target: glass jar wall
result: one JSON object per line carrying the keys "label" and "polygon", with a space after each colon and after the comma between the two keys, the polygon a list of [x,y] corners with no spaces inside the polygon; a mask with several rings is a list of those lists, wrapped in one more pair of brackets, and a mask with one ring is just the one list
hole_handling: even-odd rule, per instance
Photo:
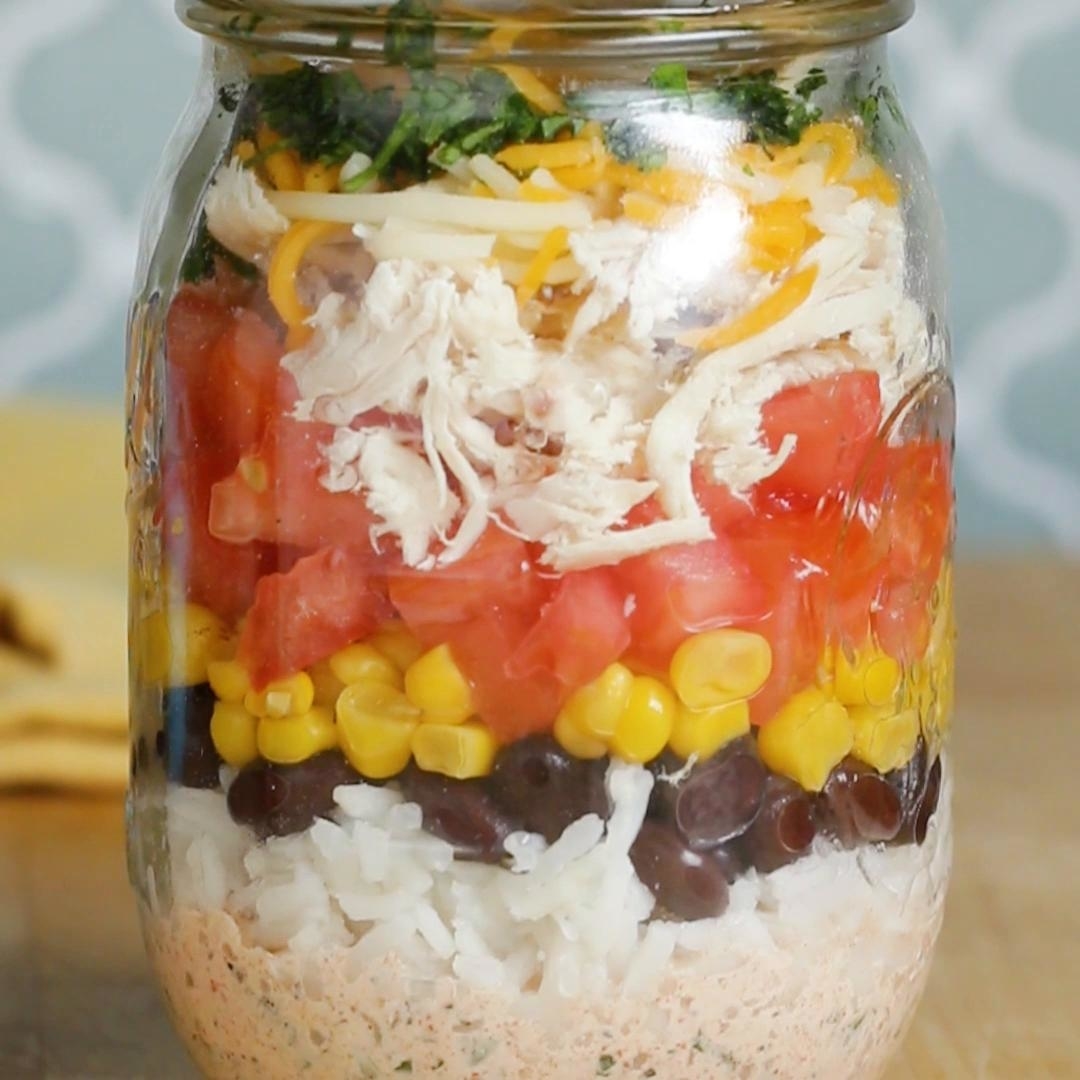
{"label": "glass jar wall", "polygon": [[920,993],[940,919],[949,861],[948,774],[943,754],[952,701],[952,399],[941,285],[940,227],[918,147],[894,95],[880,35],[903,19],[905,5],[877,0],[767,1],[737,14],[518,11],[502,18],[409,0],[380,12],[218,2],[180,4],[208,41],[203,77],[149,216],[130,334],[133,722],[130,858],[151,959],[177,1027],[208,1077],[689,1078],[876,1076],[902,1036]]}

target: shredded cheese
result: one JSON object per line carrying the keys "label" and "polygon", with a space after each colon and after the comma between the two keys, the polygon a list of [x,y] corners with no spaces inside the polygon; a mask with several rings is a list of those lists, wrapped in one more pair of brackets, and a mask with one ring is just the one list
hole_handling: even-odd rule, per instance
{"label": "shredded cheese", "polygon": [[305,167],[303,173],[303,190],[308,192],[325,193],[338,190],[342,169],[338,166],[326,166],[319,162],[314,162]]}
{"label": "shredded cheese", "polygon": [[805,130],[798,144],[775,153],[776,166],[782,169],[786,166],[794,166],[808,161],[808,152],[819,146],[825,146],[829,152],[829,161],[825,174],[826,184],[837,183],[846,176],[858,157],[858,144],[854,130],[846,125],[836,122],[815,124]]}
{"label": "shredded cheese", "polygon": [[492,65],[506,76],[514,86],[530,103],[545,113],[561,113],[565,111],[565,104],[561,96],[549,87],[532,72],[523,66],[508,63]]}
{"label": "shredded cheese", "polygon": [[668,166],[648,171],[643,171],[631,165],[612,161],[606,166],[605,177],[629,191],[642,192],[670,203],[690,205],[699,202],[706,189],[705,177]]}
{"label": "shredded cheese", "polygon": [[[582,276],[582,266],[571,256],[567,255],[552,262],[544,274],[541,285],[559,286],[573,284]],[[521,286],[530,269],[531,263],[505,257],[500,259],[499,266],[503,277],[510,285]]]}
{"label": "shredded cheese", "polygon": [[257,132],[257,143],[259,151],[265,154],[264,169],[271,182],[280,191],[297,191],[303,189],[303,174],[298,155],[290,149],[273,150],[283,141],[278,134],[263,124]]}
{"label": "shredded cheese", "polygon": [[364,238],[365,248],[376,261],[407,258],[422,262],[439,262],[452,263],[490,258],[496,239],[494,234],[455,234],[426,230],[395,219],[389,219],[382,228]]}
{"label": "shredded cheese", "polygon": [[625,216],[631,220],[650,228],[658,228],[664,225],[670,208],[667,204],[652,196],[639,191],[628,191],[622,196],[621,203]]}
{"label": "shredded cheese", "polygon": [[520,184],[516,177],[507,169],[485,154],[472,156],[468,161],[468,167],[473,176],[484,185],[493,193],[504,198],[512,199],[518,196]]}
{"label": "shredded cheese", "polygon": [[498,153],[495,160],[518,173],[528,173],[537,168],[558,169],[585,165],[593,159],[593,143],[589,140],[580,138],[550,143],[525,143],[509,146]]}
{"label": "shredded cheese", "polygon": [[519,198],[531,202],[564,202],[570,197],[567,193],[555,187],[543,186],[537,183],[532,178],[521,183],[518,192]]}
{"label": "shredded cheese", "polygon": [[728,323],[702,330],[691,331],[678,336],[679,343],[706,352],[711,352],[738,344],[762,333],[792,314],[809,298],[819,273],[817,265],[813,265],[791,275],[782,286],[755,307]]}
{"label": "shredded cheese", "polygon": [[320,194],[301,192],[277,192],[270,195],[270,202],[288,218],[354,224],[381,224],[391,217],[396,217],[487,232],[547,232],[559,226],[582,230],[592,222],[588,206],[577,200],[555,203],[532,203],[500,199],[492,200],[425,189],[414,188],[396,192],[353,194]]}
{"label": "shredded cheese", "polygon": [[557,259],[567,248],[569,240],[569,231],[564,227],[557,227],[548,233],[517,287],[516,294],[518,302],[522,304],[533,298],[544,282],[545,278]]}
{"label": "shredded cheese", "polygon": [[847,180],[848,185],[855,191],[858,198],[876,198],[886,206],[891,207],[897,206],[900,201],[900,195],[899,188],[895,180],[885,172],[886,171],[878,165],[870,175],[862,178]]}
{"label": "shredded cheese", "polygon": [[788,270],[797,263],[811,242],[820,235],[809,228],[805,218],[812,208],[808,200],[779,199],[768,203],[755,205],[750,208],[751,223],[747,235],[747,241],[750,248],[750,266],[768,274]]}

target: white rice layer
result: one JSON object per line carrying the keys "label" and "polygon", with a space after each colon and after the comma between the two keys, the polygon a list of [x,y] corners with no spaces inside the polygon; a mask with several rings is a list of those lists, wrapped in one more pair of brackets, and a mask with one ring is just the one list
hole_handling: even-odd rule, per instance
{"label": "white rice layer", "polygon": [[673,1078],[874,1076],[899,1040],[919,995],[940,921],[950,859],[949,783],[924,845],[842,851],[823,843],[807,859],[769,875],[747,874],[732,887],[730,908],[721,918],[688,923],[648,922],[653,900],[635,876],[627,853],[647,807],[651,777],[645,769],[617,765],[608,776],[615,811],[606,831],[597,818],[582,818],[552,847],[522,833],[511,839],[512,869],[456,863],[448,846],[421,831],[419,808],[389,790],[359,785],[338,790],[339,820],[318,823],[304,834],[262,843],[230,821],[221,794],[175,789],[168,795],[174,903],[170,911],[146,913],[151,954],[177,1021],[203,1070],[212,1077],[389,1076],[412,1070],[415,1075],[543,1080],[604,1075]]}

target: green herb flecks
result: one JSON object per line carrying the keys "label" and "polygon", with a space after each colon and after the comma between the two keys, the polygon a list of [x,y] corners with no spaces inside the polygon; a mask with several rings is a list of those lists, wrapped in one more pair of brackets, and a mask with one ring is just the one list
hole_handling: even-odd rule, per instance
{"label": "green herb flecks", "polygon": [[413,69],[429,69],[435,67],[435,31],[434,12],[425,0],[398,0],[388,12],[384,52],[387,63],[397,64]]}
{"label": "green herb flecks", "polygon": [[715,105],[747,123],[749,141],[763,145],[794,145],[798,143],[805,129],[821,119],[821,111],[809,102],[811,95],[826,84],[825,73],[816,68],[800,82],[793,93],[781,85],[774,70],[727,77],[718,85],[715,96]]}
{"label": "green herb flecks", "polygon": [[609,1054],[604,1054],[599,1057],[595,1075],[605,1077],[610,1074],[616,1063],[615,1058]]}
{"label": "green herb flecks", "polygon": [[195,284],[213,276],[218,262],[223,262],[235,273],[247,280],[254,280],[257,276],[257,270],[253,265],[231,252],[218,242],[210,233],[203,215],[194,239],[181,264],[181,277],[184,282]]}
{"label": "green herb flecks", "polygon": [[413,1071],[413,1064],[410,1058],[403,1060],[396,1066],[394,1071],[398,1073],[411,1074]]}
{"label": "green herb flecks", "polygon": [[651,72],[648,81],[649,85],[655,89],[689,95],[689,79],[686,67],[682,64],[672,62],[659,65]]}
{"label": "green herb flecks", "polygon": [[854,107],[866,133],[867,142],[875,156],[879,158],[887,157],[896,148],[889,130],[890,126],[906,129],[906,121],[899,102],[891,86],[879,81],[880,76],[871,82],[868,92],[855,98]]}

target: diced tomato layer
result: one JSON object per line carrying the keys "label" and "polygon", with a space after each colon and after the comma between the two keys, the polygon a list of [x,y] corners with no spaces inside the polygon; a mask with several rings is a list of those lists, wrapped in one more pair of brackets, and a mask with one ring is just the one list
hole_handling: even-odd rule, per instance
{"label": "diced tomato layer", "polygon": [[550,673],[568,689],[576,689],[593,680],[624,653],[630,643],[631,635],[625,611],[627,596],[610,570],[596,569],[567,574],[560,582],[551,600],[542,608],[537,619],[507,662],[507,675],[523,679],[544,672]]}
{"label": "diced tomato layer", "polygon": [[755,577],[730,540],[720,537],[703,543],[674,545],[623,561],[615,569],[615,576],[627,593],[631,611],[629,618],[631,641],[628,657],[641,669],[660,672],[666,670],[677,647],[692,634],[721,627],[741,625],[761,618],[769,612],[769,596],[765,583]]}
{"label": "diced tomato layer", "polygon": [[[406,567],[392,550],[377,555],[369,539],[373,518],[361,495],[328,492],[320,483],[331,427],[291,419],[297,388],[282,367],[280,329],[250,310],[236,309],[230,293],[182,289],[167,320],[168,413],[163,472],[162,527],[168,559],[190,597],[232,620],[247,612],[238,653],[258,686],[305,668],[369,633],[387,616],[397,614],[426,648],[446,642],[473,687],[478,713],[504,742],[549,729],[566,697],[621,657],[637,669],[666,675],[674,650],[692,634],[728,626],[754,629],[770,640],[773,674],[750,705],[755,723],[766,723],[789,696],[815,681],[825,648],[837,640],[860,647],[872,633],[883,649],[905,660],[921,654],[927,638],[929,600],[951,537],[952,501],[948,446],[918,441],[891,448],[878,439],[882,413],[879,379],[874,373],[845,373],[781,392],[763,406],[763,442],[775,452],[794,436],[794,448],[778,472],[741,498],[695,469],[694,491],[715,535],[702,543],[674,545],[625,560],[617,566],[553,576],[538,565],[536,549],[493,523],[460,561],[428,571]],[[658,500],[649,499],[627,516],[626,529],[664,520]],[[398,422],[380,413],[364,420],[384,424]]]}
{"label": "diced tomato layer", "polygon": [[493,608],[446,629],[443,639],[449,642],[452,654],[473,687],[474,700],[478,713],[502,743],[511,742],[531,734],[550,730],[556,715],[569,693],[568,687],[550,670],[541,668],[523,676],[512,676],[508,670],[511,659],[529,634],[533,622],[524,612]]}
{"label": "diced tomato layer", "polygon": [[273,573],[258,580],[254,602],[247,616],[238,647],[238,656],[247,668],[257,690],[275,679],[295,674],[372,632],[387,611],[377,583],[371,578],[372,556],[369,549],[332,547],[298,560],[287,573]]}
{"label": "diced tomato layer", "polygon": [[366,543],[374,519],[362,496],[349,492],[330,492],[320,481],[327,468],[322,449],[331,442],[334,428],[324,424],[298,421],[284,415],[269,422],[255,451],[243,457],[233,473],[213,486],[208,527],[213,536],[237,545],[257,540],[311,551],[336,543]]}
{"label": "diced tomato layer", "polygon": [[543,579],[536,570],[528,545],[492,523],[461,560],[432,570],[421,570],[400,566],[387,572],[390,599],[412,632],[425,644],[437,644],[445,627],[464,622],[493,610],[535,615],[550,593],[551,583]]}
{"label": "diced tomato layer", "polygon": [[785,390],[766,402],[762,410],[762,429],[766,445],[774,454],[780,450],[786,439],[795,438],[795,447],[778,471],[759,485],[759,492],[812,504],[825,494],[850,491],[881,425],[882,409],[879,378],[876,373],[859,371],[818,379],[807,384]]}

